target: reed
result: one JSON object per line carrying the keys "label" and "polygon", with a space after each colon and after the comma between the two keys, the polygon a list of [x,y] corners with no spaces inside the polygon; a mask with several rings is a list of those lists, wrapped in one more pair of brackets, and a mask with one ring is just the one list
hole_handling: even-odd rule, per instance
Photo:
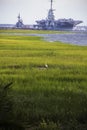
{"label": "reed", "polygon": [[[2,34],[4,35],[0,35],[0,81],[6,83],[13,82],[10,94],[13,96],[14,105],[13,114],[14,121],[20,122],[25,125],[31,127],[33,126],[34,129],[41,129],[45,130],[51,127],[52,124],[52,130],[79,130],[86,130],[87,126],[87,70],[87,46],[79,46],[61,43],[62,42],[54,42],[52,43],[44,41],[40,37],[26,36],[13,36]],[[19,33],[23,31],[16,32]],[[46,69],[46,65],[48,66]],[[29,32],[32,33],[32,31]]]}

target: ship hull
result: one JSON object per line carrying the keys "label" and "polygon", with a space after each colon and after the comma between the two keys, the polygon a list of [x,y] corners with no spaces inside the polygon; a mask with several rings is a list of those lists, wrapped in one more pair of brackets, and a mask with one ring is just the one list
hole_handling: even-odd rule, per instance
{"label": "ship hull", "polygon": [[59,22],[55,25],[57,26],[54,26],[54,29],[57,30],[72,30],[74,26],[74,24],[73,23],[63,22]]}
{"label": "ship hull", "polygon": [[44,21],[40,20],[42,21],[36,21],[37,23],[36,28],[40,30],[72,30],[74,26],[74,23],[66,22],[52,21],[42,20]]}
{"label": "ship hull", "polygon": [[38,28],[36,29],[43,30],[72,30],[73,28],[74,27],[79,24],[83,22],[79,20],[67,19],[59,19],[57,20],[42,20],[36,21],[37,23],[36,27]]}

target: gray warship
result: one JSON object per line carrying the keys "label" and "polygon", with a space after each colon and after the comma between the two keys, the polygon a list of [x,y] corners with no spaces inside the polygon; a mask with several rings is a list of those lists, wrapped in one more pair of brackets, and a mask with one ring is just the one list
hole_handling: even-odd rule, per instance
{"label": "gray warship", "polygon": [[17,19],[18,17],[18,22],[17,22],[15,27],[18,28],[23,28],[24,26],[23,21],[20,15],[20,12],[18,16]]}
{"label": "gray warship", "polygon": [[53,0],[50,1],[51,5],[50,3],[50,8],[48,12],[48,15],[46,19],[38,20],[36,22],[37,24],[33,26],[37,29],[42,30],[72,30],[73,28],[74,27],[79,24],[83,22],[83,21],[78,20],[74,20],[70,18],[71,19],[64,19],[66,18],[62,19],[55,20],[54,12],[53,5]]}

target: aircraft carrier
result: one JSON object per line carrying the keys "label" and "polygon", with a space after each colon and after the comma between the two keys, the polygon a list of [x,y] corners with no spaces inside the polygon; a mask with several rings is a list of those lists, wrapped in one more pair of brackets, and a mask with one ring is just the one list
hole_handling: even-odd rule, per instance
{"label": "aircraft carrier", "polygon": [[60,19],[56,20],[54,14],[53,4],[53,0],[50,1],[51,5],[50,3],[50,8],[48,12],[47,18],[46,19],[38,20],[36,22],[37,24],[33,26],[37,29],[44,30],[72,30],[73,28],[74,27],[79,24],[83,22],[83,21],[78,20],[74,20],[70,18],[69,19],[65,19],[64,17],[64,19]]}

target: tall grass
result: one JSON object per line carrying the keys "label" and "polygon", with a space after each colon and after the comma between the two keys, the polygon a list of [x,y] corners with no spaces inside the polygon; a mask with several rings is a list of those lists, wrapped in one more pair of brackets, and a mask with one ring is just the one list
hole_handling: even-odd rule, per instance
{"label": "tall grass", "polygon": [[[78,46],[66,44],[58,42],[51,43],[44,41],[39,37],[27,36],[18,36],[0,35],[0,81],[6,83],[13,82],[12,88],[10,94],[13,95],[14,104],[13,115],[13,119],[18,122],[30,127],[33,126],[34,130],[38,125],[38,129],[42,129],[47,130],[45,129],[60,130],[86,130],[87,126],[87,70],[87,46]],[[42,125],[45,121],[45,127]],[[47,64],[48,68],[45,67],[45,64]],[[53,126],[50,128],[50,124]]]}

